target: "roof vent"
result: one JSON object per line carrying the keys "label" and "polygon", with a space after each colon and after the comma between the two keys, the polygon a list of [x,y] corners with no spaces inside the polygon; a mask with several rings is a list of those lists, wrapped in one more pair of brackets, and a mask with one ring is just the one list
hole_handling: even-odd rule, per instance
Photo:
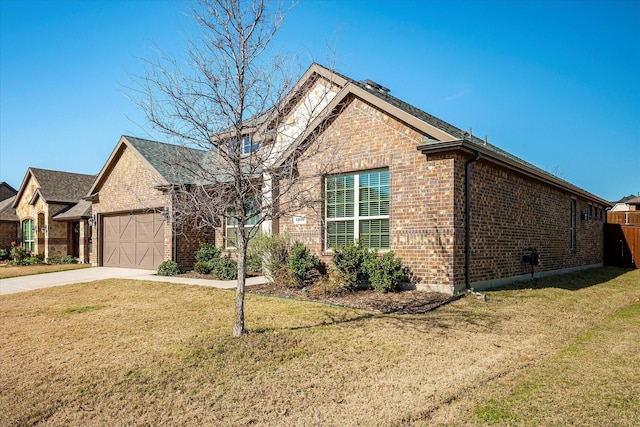
{"label": "roof vent", "polygon": [[367,89],[377,91],[386,94],[390,93],[390,89],[383,86],[371,80],[367,79],[360,83],[363,83]]}

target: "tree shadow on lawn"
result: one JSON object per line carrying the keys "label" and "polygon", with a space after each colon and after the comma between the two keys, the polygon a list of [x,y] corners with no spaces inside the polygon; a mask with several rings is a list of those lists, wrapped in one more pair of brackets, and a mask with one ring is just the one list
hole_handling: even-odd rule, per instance
{"label": "tree shadow on lawn", "polygon": [[614,279],[627,273],[632,270],[618,267],[600,267],[598,268],[588,269],[570,273],[551,276],[513,283],[507,285],[487,288],[481,292],[486,292],[512,290],[537,289],[553,288],[576,291],[604,283]]}

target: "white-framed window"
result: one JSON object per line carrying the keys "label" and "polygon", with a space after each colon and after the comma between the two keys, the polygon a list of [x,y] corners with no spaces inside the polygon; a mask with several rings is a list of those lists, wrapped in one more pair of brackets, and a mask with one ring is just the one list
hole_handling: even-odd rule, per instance
{"label": "white-framed window", "polygon": [[[260,143],[253,142],[251,136],[244,136],[240,142],[240,150],[243,155],[258,151],[260,147]],[[237,143],[235,140],[228,143],[229,150],[234,150],[237,145]]]}
{"label": "white-framed window", "polygon": [[576,251],[577,237],[577,220],[576,216],[577,214],[576,199],[571,199],[570,214],[570,248],[572,251]]}
{"label": "white-framed window", "polygon": [[[235,249],[237,246],[237,236],[238,222],[236,218],[234,218],[234,210],[227,210],[227,215],[225,221],[226,249]],[[251,216],[245,225],[245,229],[254,228],[258,222],[258,209],[252,206],[247,208],[247,214]],[[253,205],[252,199],[247,205]]]}
{"label": "white-framed window", "polygon": [[28,219],[23,222],[23,226],[22,230],[23,234],[23,247],[28,250],[33,251],[34,249],[35,234],[34,229],[34,222],[32,219]]}
{"label": "white-framed window", "polygon": [[350,174],[331,176],[325,178],[325,249],[340,247],[352,242],[359,241],[366,247],[374,249],[389,249],[389,169],[380,169]]}

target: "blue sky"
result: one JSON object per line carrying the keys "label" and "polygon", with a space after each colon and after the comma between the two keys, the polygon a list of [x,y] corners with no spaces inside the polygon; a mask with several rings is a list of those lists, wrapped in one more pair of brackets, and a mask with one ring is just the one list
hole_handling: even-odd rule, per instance
{"label": "blue sky", "polygon": [[[302,69],[314,61],[327,64],[328,45],[335,49],[335,69],[357,80],[371,79],[391,89],[393,95],[482,138],[487,135],[488,141],[602,198],[613,200],[640,192],[640,1],[405,1],[301,1],[291,11],[275,43],[297,54]],[[92,174],[98,173],[122,134],[156,138],[145,130],[140,108],[126,97],[131,77],[142,74],[142,60],[155,43],[167,52],[179,54],[193,22],[185,15],[186,3],[170,1],[54,1],[0,0],[0,180],[18,188],[29,166]]]}

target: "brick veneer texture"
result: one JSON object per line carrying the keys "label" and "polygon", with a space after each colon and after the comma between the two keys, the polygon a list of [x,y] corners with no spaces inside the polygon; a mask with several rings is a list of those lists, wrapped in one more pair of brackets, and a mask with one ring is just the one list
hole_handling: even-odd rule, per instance
{"label": "brick veneer texture", "polygon": [[[345,173],[380,168],[389,168],[390,184],[390,246],[414,275],[417,289],[428,289],[452,294],[465,288],[465,164],[469,157],[457,152],[426,156],[415,149],[423,140],[423,136],[412,128],[358,98],[351,98],[342,111],[322,132],[316,143],[325,145],[319,150],[326,155],[307,158],[297,168],[301,175],[311,175],[327,162],[333,162],[332,173]],[[472,163],[470,258],[470,283],[483,283],[526,275],[531,267],[521,261],[525,247],[537,247],[542,260],[536,271],[550,271],[602,263],[602,219],[580,220],[579,212],[589,209],[587,201],[577,196],[577,249],[572,251],[570,245],[570,208],[572,195],[513,171],[501,168],[482,159]],[[322,205],[314,209],[306,208],[296,214],[306,214],[307,222],[303,225],[293,225],[293,216],[283,217],[278,223],[279,230],[304,243],[315,253],[330,263],[331,252],[324,249]],[[322,197],[322,179],[318,178],[315,197]]]}

